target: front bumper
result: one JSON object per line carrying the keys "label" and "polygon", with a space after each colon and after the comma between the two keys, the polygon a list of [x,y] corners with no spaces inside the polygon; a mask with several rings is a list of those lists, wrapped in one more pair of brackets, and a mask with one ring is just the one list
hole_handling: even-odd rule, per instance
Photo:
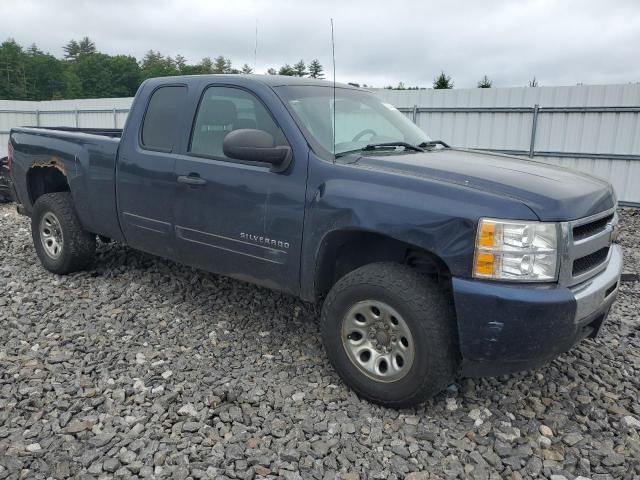
{"label": "front bumper", "polygon": [[452,282],[458,327],[460,351],[462,356],[462,375],[467,376],[493,376],[536,367],[550,361],[559,354],[568,350],[585,337],[595,337],[617,295],[622,267],[622,251],[620,246],[614,244],[607,267],[597,275],[574,287],[510,285],[456,278]]}

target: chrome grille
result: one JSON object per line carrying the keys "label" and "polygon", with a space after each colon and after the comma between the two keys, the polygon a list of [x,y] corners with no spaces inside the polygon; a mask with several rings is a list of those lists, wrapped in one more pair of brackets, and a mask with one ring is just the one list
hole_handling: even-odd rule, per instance
{"label": "chrome grille", "polygon": [[604,247],[604,248],[583,257],[578,258],[574,260],[572,269],[572,273],[574,277],[588,271],[593,269],[605,262],[608,256],[609,250],[610,247]]}
{"label": "chrome grille", "polygon": [[572,228],[573,234],[573,241],[581,240],[589,237],[605,229],[607,225],[613,218],[615,214],[610,214],[603,218],[584,224]]}
{"label": "chrome grille", "polygon": [[605,268],[609,259],[612,232],[618,220],[615,208],[592,216],[568,222],[562,224],[564,246],[561,252],[561,263],[559,275],[559,283],[563,285],[572,286],[585,281],[597,274]]}

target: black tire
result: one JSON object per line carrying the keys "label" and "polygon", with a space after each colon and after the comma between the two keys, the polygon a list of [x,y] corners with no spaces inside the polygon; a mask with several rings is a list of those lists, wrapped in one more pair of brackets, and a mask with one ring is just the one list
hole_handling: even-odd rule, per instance
{"label": "black tire", "polygon": [[[374,263],[362,267],[344,276],[333,286],[324,303],[321,316],[321,334],[329,360],[339,375],[358,395],[380,405],[396,408],[402,408],[414,406],[444,390],[455,378],[458,360],[455,315],[451,301],[435,282],[404,265],[389,263]],[[403,377],[391,382],[377,380],[367,375],[351,360],[343,343],[342,325],[347,314],[353,307],[369,300],[381,302],[390,306],[401,316],[412,337],[413,344],[412,363]]]}
{"label": "black tire", "polygon": [[[95,256],[96,242],[96,236],[84,230],[76,213],[70,192],[61,192],[41,195],[35,203],[31,219],[32,236],[36,252],[43,266],[51,272],[62,275],[85,269],[91,264]],[[53,214],[59,223],[62,243],[58,257],[53,257],[48,253],[43,243],[40,226],[43,219],[47,214]]]}

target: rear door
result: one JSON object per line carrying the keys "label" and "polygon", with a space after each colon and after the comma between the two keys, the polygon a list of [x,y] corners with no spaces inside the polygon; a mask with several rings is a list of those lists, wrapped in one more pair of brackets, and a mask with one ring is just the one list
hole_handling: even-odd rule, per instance
{"label": "rear door", "polygon": [[293,146],[293,161],[288,169],[281,173],[272,172],[269,165],[231,159],[225,156],[222,149],[225,136],[234,129],[251,128],[266,131],[274,137],[277,145],[291,145],[265,104],[251,91],[236,86],[224,85],[210,85],[205,88],[196,111],[189,143],[186,147],[184,154],[176,156],[175,171],[177,185],[174,209],[177,257],[180,261],[210,270],[290,292],[297,292],[299,285],[299,264],[304,212],[308,150]]}
{"label": "rear door", "polygon": [[166,257],[172,257],[174,252],[173,208],[176,186],[174,171],[175,158],[174,154],[180,135],[181,116],[187,97],[187,87],[183,85],[163,85],[152,91],[147,105],[137,108],[145,108],[144,112],[132,112],[132,123],[141,114],[142,120],[138,128],[131,128],[123,139],[119,154],[117,172],[117,193],[120,224],[128,244],[135,248]]}

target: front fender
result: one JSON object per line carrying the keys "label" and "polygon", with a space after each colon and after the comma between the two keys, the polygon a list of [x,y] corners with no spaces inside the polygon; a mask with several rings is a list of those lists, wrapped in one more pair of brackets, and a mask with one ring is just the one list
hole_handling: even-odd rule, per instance
{"label": "front fender", "polygon": [[530,220],[537,220],[535,214],[520,201],[467,187],[435,180],[396,175],[364,169],[351,165],[332,164],[316,159],[310,166],[301,272],[303,298],[310,299],[315,298],[316,288],[315,282],[318,256],[324,241],[331,234],[339,230],[360,230],[372,232],[392,238],[430,252],[438,257],[446,264],[452,275],[463,278],[469,277],[471,273],[477,224],[480,217],[491,217]]}

